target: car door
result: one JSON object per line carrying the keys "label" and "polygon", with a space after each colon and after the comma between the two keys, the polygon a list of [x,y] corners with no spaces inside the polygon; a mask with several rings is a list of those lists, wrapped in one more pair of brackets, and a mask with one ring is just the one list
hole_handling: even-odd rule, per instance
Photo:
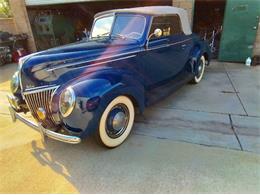
{"label": "car door", "polygon": [[147,48],[142,56],[142,65],[145,72],[145,84],[147,88],[153,87],[157,85],[163,84],[166,80],[172,79],[180,73],[184,67],[187,54],[189,50],[189,44],[184,42],[188,38],[183,34],[182,30],[179,15],[172,15],[168,16],[162,16],[154,17],[152,23],[149,34],[150,35],[158,28],[162,30],[162,37],[151,37],[148,44]]}

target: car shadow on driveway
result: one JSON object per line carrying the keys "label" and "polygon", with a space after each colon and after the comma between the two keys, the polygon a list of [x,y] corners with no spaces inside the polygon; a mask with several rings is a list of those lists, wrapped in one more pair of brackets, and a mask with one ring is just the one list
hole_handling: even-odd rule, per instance
{"label": "car shadow on driveway", "polygon": [[[110,149],[100,146],[92,136],[81,142],[80,144],[74,145],[63,143],[48,139],[46,142],[39,141],[32,141],[31,144],[32,150],[31,154],[37,159],[42,166],[49,167],[54,171],[62,176],[67,180],[81,193],[85,192],[92,193],[97,192],[101,193],[116,192],[139,192],[142,187],[135,179],[128,181],[127,178],[121,175],[132,175],[129,171],[137,168],[138,162],[130,163],[132,156],[138,153],[138,148],[143,146],[143,144],[137,144],[133,143],[128,139],[126,143],[117,148]],[[120,182],[124,183],[128,183],[130,187],[126,188],[118,186]],[[126,145],[136,148],[134,150],[128,149]],[[139,185],[140,189],[133,187]],[[125,168],[129,169],[127,172]],[[131,154],[127,154],[128,151]],[[136,175],[132,176],[136,178]]]}
{"label": "car shadow on driveway", "polygon": [[[33,150],[32,154],[39,162],[42,166],[46,166],[47,165],[53,169],[54,171],[58,173],[64,177],[68,180],[70,180],[70,175],[66,174],[65,169],[64,171],[64,166],[62,165],[58,162],[60,159],[56,160],[55,155],[50,156],[48,150],[46,148],[42,148],[37,146],[37,142],[36,141],[32,141],[31,145]],[[47,145],[44,146],[47,147]]]}
{"label": "car shadow on driveway", "polygon": [[[87,174],[91,173],[91,167],[96,164],[92,164],[94,159],[99,160],[97,159],[100,153],[107,151],[105,148],[99,147],[90,139],[86,142],[85,141],[79,144],[75,145],[67,144],[48,139],[47,138],[46,142],[40,141],[39,140],[31,142],[32,151],[31,153],[38,161],[42,166],[49,167],[54,171],[63,177],[73,185],[79,192],[83,190],[84,191],[89,191],[89,189],[84,187],[89,186],[89,181],[85,184],[81,182]],[[98,189],[93,189],[93,192]]]}
{"label": "car shadow on driveway", "polygon": [[[32,152],[33,157],[38,160],[41,165],[46,168],[41,168],[41,171],[49,168],[66,179],[79,193],[167,193],[207,192],[241,192],[246,190],[243,186],[248,185],[243,183],[248,178],[244,175],[256,177],[254,170],[249,172],[244,163],[251,163],[251,170],[252,166],[256,166],[259,159],[248,153],[240,153],[236,151],[204,147],[197,145],[192,145],[185,143],[175,142],[132,134],[122,146],[111,150],[97,145],[93,137],[77,145],[71,145],[50,140],[44,145],[40,140],[31,142]],[[246,189],[255,192],[260,189],[256,187],[256,182],[252,182],[255,184]],[[64,192],[63,186],[59,186],[59,191]],[[58,182],[57,179],[53,179],[54,183]],[[41,177],[42,171],[38,175]]]}

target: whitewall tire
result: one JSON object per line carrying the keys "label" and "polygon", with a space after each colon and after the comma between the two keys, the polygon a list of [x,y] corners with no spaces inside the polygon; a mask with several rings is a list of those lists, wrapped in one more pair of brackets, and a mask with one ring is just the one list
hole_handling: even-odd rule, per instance
{"label": "whitewall tire", "polygon": [[201,57],[198,63],[199,63],[198,70],[198,74],[194,76],[193,80],[191,82],[195,84],[198,84],[202,79],[204,75],[206,63],[205,57],[203,56],[201,56]]}
{"label": "whitewall tire", "polygon": [[128,97],[124,96],[118,96],[108,104],[101,117],[99,125],[99,128],[97,132],[97,137],[101,143],[107,147],[112,148],[116,147],[123,143],[126,139],[130,133],[133,126],[135,114],[134,106],[132,102]]}

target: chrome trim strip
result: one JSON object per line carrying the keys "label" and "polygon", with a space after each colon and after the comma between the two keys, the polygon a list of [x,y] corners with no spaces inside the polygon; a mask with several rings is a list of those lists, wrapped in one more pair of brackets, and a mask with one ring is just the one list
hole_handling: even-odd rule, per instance
{"label": "chrome trim strip", "polygon": [[51,103],[54,92],[55,93],[59,86],[54,86],[52,87],[47,87],[39,89],[33,91],[25,92],[24,95],[24,99],[31,113],[34,118],[38,119],[36,112],[40,105],[46,110],[49,115],[48,118],[50,119],[43,122],[48,125],[56,124],[56,122],[52,115],[51,114]]}
{"label": "chrome trim strip", "polygon": [[122,60],[131,58],[136,57],[136,55],[132,55],[130,56],[119,58],[112,60],[105,61],[97,63],[95,63],[91,65],[87,65],[74,68],[72,69],[78,69],[83,68],[87,66],[88,67],[94,67],[98,65],[105,64],[111,62],[119,61]]}
{"label": "chrome trim strip", "polygon": [[192,38],[191,38],[181,41],[169,44],[165,44],[165,45],[152,48],[148,49],[150,48],[146,49],[149,51],[158,49],[167,47],[182,43],[192,40]]}
{"label": "chrome trim strip", "polygon": [[[118,57],[130,54],[135,54],[142,51],[143,50],[139,50],[137,51],[129,52],[115,55],[113,56],[104,57],[99,59],[92,60],[88,60],[83,63],[89,63],[94,62],[98,60],[104,60],[116,57]],[[81,68],[86,66],[90,67],[102,64],[104,63],[113,62],[117,60],[128,59],[126,58],[135,57],[132,55],[130,56],[125,57],[114,59],[115,60],[110,60],[102,62],[95,63],[91,65],[87,65],[77,68]],[[170,44],[169,44],[159,47],[148,49],[145,51],[149,50],[147,51],[158,49],[165,47],[168,47],[177,44],[182,43],[193,39],[191,38],[181,41]],[[47,70],[47,71],[51,71],[66,67],[78,65],[78,63],[74,64],[69,64],[63,65],[56,67],[48,69]]]}
{"label": "chrome trim strip", "polygon": [[41,124],[37,124],[34,122],[27,119],[18,113],[15,112],[11,106],[9,106],[9,109],[13,122],[17,121],[15,120],[17,119],[24,123],[35,130],[39,131],[42,135],[46,136],[55,140],[56,140],[67,143],[73,144],[77,144],[81,142],[81,138],[76,136],[65,135],[63,134],[57,133],[48,129],[45,129]]}
{"label": "chrome trim strip", "polygon": [[[52,110],[52,105],[53,97],[59,87],[58,85],[57,88],[52,92],[50,100],[48,104],[48,106],[51,112]],[[53,121],[57,124],[58,123],[53,116],[53,114],[51,117]]]}
{"label": "chrome trim strip", "polygon": [[21,91],[21,95],[24,100],[24,96],[22,92],[23,92],[23,88],[21,80],[21,69],[17,70],[19,71],[18,74],[20,86]]}
{"label": "chrome trim strip", "polygon": [[27,90],[21,93],[25,94],[24,95],[36,93],[41,92],[48,90],[50,90],[55,89],[59,87],[58,85],[54,85],[54,86],[49,87],[51,86],[44,86],[32,88],[28,89],[28,92]]}
{"label": "chrome trim strip", "polygon": [[[130,54],[135,54],[133,53],[137,54],[135,53],[140,52],[140,50],[137,51],[124,53],[123,54],[119,54],[112,56],[105,57],[97,59],[92,60],[88,60],[84,62],[85,63],[83,64],[88,63],[94,62],[98,60],[99,61],[108,59],[116,57],[118,57]],[[72,66],[78,65],[80,63],[76,63],[72,64],[67,64],[52,68],[46,69],[46,71],[51,71],[56,70],[58,69],[67,67]],[[120,60],[120,58],[117,59]],[[101,63],[103,62],[98,62]]]}
{"label": "chrome trim strip", "polygon": [[55,86],[58,86],[56,85],[46,85],[44,86],[33,87],[31,88],[25,89],[25,91],[31,91],[43,88],[47,88]]}

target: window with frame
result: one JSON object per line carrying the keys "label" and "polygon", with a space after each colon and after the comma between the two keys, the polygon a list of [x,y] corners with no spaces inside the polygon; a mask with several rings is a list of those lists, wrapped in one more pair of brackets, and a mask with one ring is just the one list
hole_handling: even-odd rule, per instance
{"label": "window with frame", "polygon": [[[150,30],[150,34],[154,32],[154,30],[158,28],[162,30],[163,34],[162,35],[163,37],[177,35],[183,34],[183,33],[179,16],[177,15],[172,15],[170,16],[162,16],[154,17],[153,20],[152,25]],[[153,38],[155,38],[154,36]]]}

